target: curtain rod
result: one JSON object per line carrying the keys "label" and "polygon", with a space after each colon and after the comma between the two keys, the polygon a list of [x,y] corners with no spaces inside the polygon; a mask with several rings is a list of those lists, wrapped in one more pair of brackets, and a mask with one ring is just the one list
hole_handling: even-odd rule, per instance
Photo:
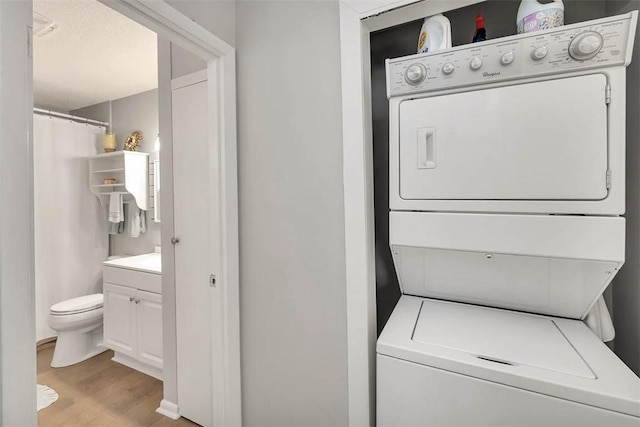
{"label": "curtain rod", "polygon": [[109,123],[80,117],[54,111],[50,110],[47,110],[39,108],[34,108],[33,111],[36,114],[46,115],[59,118],[68,119],[76,122],[95,125],[99,126],[108,127]]}

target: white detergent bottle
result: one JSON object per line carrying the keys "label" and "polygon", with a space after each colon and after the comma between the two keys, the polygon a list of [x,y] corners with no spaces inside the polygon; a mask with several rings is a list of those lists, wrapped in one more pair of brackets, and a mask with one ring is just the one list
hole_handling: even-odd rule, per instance
{"label": "white detergent bottle", "polygon": [[431,52],[452,47],[451,40],[451,25],[449,19],[440,14],[426,18],[422,26],[419,38],[417,53],[422,53]]}
{"label": "white detergent bottle", "polygon": [[555,0],[543,4],[536,0],[522,0],[519,7],[516,21],[518,34],[539,31],[564,25],[564,5],[562,0]]}

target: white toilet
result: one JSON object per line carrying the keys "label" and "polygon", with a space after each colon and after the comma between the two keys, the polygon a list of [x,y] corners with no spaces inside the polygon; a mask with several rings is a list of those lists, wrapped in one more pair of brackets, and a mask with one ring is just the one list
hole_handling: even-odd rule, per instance
{"label": "white toilet", "polygon": [[83,361],[107,350],[102,346],[103,336],[103,294],[97,293],[63,301],[53,305],[50,310],[48,321],[49,327],[57,332],[58,336],[51,364],[52,367],[63,367],[75,364]]}

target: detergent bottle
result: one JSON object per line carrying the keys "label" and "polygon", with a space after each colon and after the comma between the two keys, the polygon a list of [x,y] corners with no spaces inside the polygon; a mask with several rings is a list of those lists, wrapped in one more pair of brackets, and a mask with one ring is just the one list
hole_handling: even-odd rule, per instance
{"label": "detergent bottle", "polygon": [[516,21],[518,34],[532,32],[557,27],[564,25],[564,5],[562,0],[554,0],[544,4],[539,2],[539,0],[522,0],[519,7]]}
{"label": "detergent bottle", "polygon": [[442,14],[438,14],[427,18],[424,20],[419,37],[417,53],[423,53],[436,51],[451,47],[451,25],[449,19]]}

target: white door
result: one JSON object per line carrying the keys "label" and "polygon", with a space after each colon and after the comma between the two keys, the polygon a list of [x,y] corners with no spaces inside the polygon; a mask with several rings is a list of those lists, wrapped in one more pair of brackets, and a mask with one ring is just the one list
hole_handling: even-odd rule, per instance
{"label": "white door", "polygon": [[159,294],[138,290],[136,295],[137,315],[137,335],[138,339],[137,358],[142,362],[161,369],[163,368],[162,309],[162,296]]}
{"label": "white door", "polygon": [[400,149],[400,197],[406,200],[601,200],[607,196],[607,154],[608,150],[607,131],[606,77],[601,74],[456,93],[401,102],[399,107],[400,127],[400,146],[392,149]]}
{"label": "white door", "polygon": [[135,302],[136,294],[136,289],[112,284],[108,283],[104,283],[103,289],[104,299],[103,305],[104,315],[104,337],[103,341],[105,346],[124,355],[130,356],[135,358],[137,354],[137,350],[136,343],[137,339],[136,316],[136,306]]}
{"label": "white door", "polygon": [[216,199],[210,192],[212,187],[217,188],[216,183],[212,180],[214,167],[210,161],[212,147],[210,143],[210,116],[208,110],[208,87],[205,74],[201,73],[200,78],[174,79],[172,87],[174,207],[175,235],[180,241],[175,247],[175,275],[176,299],[178,404],[181,415],[202,425],[212,425],[212,401],[211,300],[209,277],[214,271],[217,243],[213,242],[212,225],[217,223]]}

